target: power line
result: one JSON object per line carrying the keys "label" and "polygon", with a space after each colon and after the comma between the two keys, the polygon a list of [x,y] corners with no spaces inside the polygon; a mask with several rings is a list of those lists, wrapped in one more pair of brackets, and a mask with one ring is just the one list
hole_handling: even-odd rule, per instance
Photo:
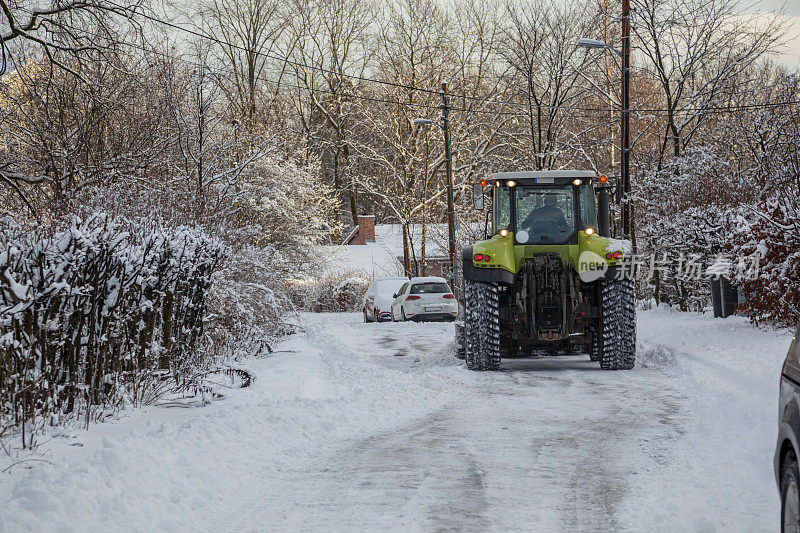
{"label": "power line", "polygon": [[[436,90],[430,89],[357,75],[341,73],[316,65],[311,65],[259,51],[251,50],[236,44],[223,41],[217,38],[153,16],[138,11],[134,8],[123,6],[110,0],[106,0],[111,4],[156,23],[190,34],[199,38],[209,40],[219,45],[233,48],[243,52],[250,53],[306,69],[316,70],[337,76],[369,83],[373,83],[436,95],[441,93]],[[765,104],[748,104],[733,106],[711,106],[700,108],[685,108],[678,111],[681,113],[695,113],[722,112],[760,108],[770,108],[788,106],[800,104],[800,100]],[[453,98],[477,101],[486,103],[522,107],[521,103],[494,100],[463,94],[457,94],[447,91],[447,95]],[[606,112],[608,108],[550,105],[536,105],[537,108],[594,112]],[[658,108],[631,110],[640,113],[666,113],[668,109]],[[527,110],[522,110],[518,112],[486,112],[489,113],[523,116],[527,115]],[[376,100],[371,98],[358,95],[349,95],[349,97]],[[422,107],[432,108],[437,106],[418,104]],[[405,105],[401,102],[394,101],[399,105]],[[463,107],[460,111],[468,111]]]}
{"label": "power line", "polygon": [[[316,88],[312,89],[306,85],[300,85],[283,81],[278,81],[270,80],[269,82],[277,87],[306,90],[311,90],[323,93],[337,95],[343,97],[402,106],[410,108],[423,108],[435,110],[441,110],[440,105],[420,103],[405,102],[398,100],[386,98],[373,97],[361,94],[349,93],[321,88]],[[160,57],[164,59],[173,60],[174,57],[162,52],[136,44],[121,40],[117,40],[114,44],[126,46],[139,50],[148,54],[152,54]],[[521,111],[516,113],[504,111],[472,110],[463,107],[451,109],[463,112],[471,112],[496,115],[501,114],[524,116],[526,114]],[[192,61],[186,61],[184,58],[183,62],[196,68],[205,68],[207,65]],[[84,32],[91,36],[99,37],[99,35],[88,32]]]}
{"label": "power line", "polygon": [[[138,11],[134,8],[123,6],[111,0],[106,0],[110,4],[151,21],[197,37],[211,41],[222,46],[230,47],[246,53],[250,53],[306,69],[316,70],[336,76],[365,82],[378,84],[440,96],[440,91],[389,81],[338,72],[316,65],[311,65],[260,51],[252,50],[236,44],[223,41],[217,38],[153,16]],[[515,107],[522,107],[521,103],[494,100],[470,95],[447,92],[448,96],[454,98]],[[593,111],[604,111],[607,109],[595,108],[571,107],[544,105],[536,106],[542,108],[560,110]],[[526,110],[519,113],[503,112],[497,112],[494,114],[518,115],[524,117]]]}
{"label": "power line", "polygon": [[[338,72],[316,65],[311,65],[256,50],[251,50],[236,44],[223,41],[217,38],[138,11],[134,8],[118,4],[111,0],[105,0],[111,5],[151,21],[220,45],[233,48],[246,53],[251,53],[298,67],[319,71],[340,77],[435,95],[440,95],[440,91],[389,81]],[[530,106],[521,103],[495,100],[470,95],[447,92],[448,96],[458,99],[475,101],[488,104],[511,106],[519,109],[519,111],[469,109],[465,107],[451,109],[464,113],[469,112],[483,114],[527,117],[533,109],[545,109],[559,111],[608,112],[608,107],[593,107],[550,105],[546,104]],[[800,104],[800,100],[789,100],[789,101],[760,104],[744,104],[732,106],[709,106],[697,108],[685,108],[672,111],[681,114],[694,114],[721,113],[752,109],[787,107]],[[351,94],[323,89],[315,89],[321,92],[331,94],[337,94],[343,97],[404,106],[411,108],[416,107],[439,110],[440,106],[421,103],[411,103],[356,94]],[[631,111],[638,114],[667,113],[667,108],[632,108]],[[301,89],[309,89],[307,87],[281,82],[271,82],[278,86]],[[123,44],[136,47],[132,44],[119,41]],[[146,52],[152,52],[141,47],[137,47]]]}
{"label": "power line", "polygon": [[440,95],[439,91],[431,89],[421,88],[390,81],[374,79],[358,75],[347,74],[334,71],[320,66],[307,64],[260,51],[251,50],[239,45],[223,41],[217,38],[153,16],[138,11],[134,8],[123,6],[110,0],[107,0],[108,3],[121,9],[129,11],[134,15],[144,18],[151,21],[203,39],[209,40],[223,46],[234,48],[247,53],[253,53],[271,59],[284,62],[291,65],[308,69],[317,70],[340,77],[371,83],[377,83],[394,87],[423,92],[431,94]]}

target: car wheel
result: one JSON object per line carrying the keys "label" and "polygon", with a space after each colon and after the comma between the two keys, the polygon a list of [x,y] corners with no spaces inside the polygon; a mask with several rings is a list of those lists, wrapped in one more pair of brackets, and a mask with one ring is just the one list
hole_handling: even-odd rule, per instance
{"label": "car wheel", "polygon": [[407,321],[407,318],[404,312],[404,310],[401,306],[401,314],[402,320],[400,320],[404,322]]}
{"label": "car wheel", "polygon": [[375,323],[379,323],[380,322],[380,318],[376,311],[373,311],[373,320]]}
{"label": "car wheel", "polygon": [[798,465],[795,457],[789,457],[783,467],[781,475],[781,531],[784,533],[800,533],[800,476],[798,473]]}
{"label": "car wheel", "polygon": [[364,323],[368,323],[369,322],[367,312],[366,310],[363,310],[363,315]]}

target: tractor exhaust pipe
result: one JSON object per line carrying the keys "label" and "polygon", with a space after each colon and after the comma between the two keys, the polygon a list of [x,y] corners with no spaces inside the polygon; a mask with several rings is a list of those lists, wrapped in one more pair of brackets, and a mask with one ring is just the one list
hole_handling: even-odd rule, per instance
{"label": "tractor exhaust pipe", "polygon": [[606,237],[610,237],[610,217],[609,196],[607,190],[601,189],[598,194],[598,235]]}

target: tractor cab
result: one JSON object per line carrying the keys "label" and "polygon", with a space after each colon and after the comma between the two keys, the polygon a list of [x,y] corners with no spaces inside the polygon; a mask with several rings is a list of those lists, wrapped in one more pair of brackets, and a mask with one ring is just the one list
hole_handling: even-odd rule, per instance
{"label": "tractor cab", "polygon": [[591,235],[599,228],[594,184],[602,179],[605,184],[605,176],[598,177],[595,173],[583,171],[544,171],[540,172],[516,172],[496,173],[481,181],[480,186],[489,192],[492,204],[492,234],[499,234],[502,230],[514,234],[514,245],[544,245],[577,244],[579,230]]}

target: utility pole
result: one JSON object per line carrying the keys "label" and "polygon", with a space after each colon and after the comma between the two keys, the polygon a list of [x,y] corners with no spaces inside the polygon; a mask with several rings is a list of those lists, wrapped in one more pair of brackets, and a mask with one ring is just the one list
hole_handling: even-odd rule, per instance
{"label": "utility pole", "polygon": [[[619,207],[621,204],[621,177],[616,175],[615,167],[616,165],[616,126],[613,124],[615,112],[613,92],[612,67],[613,59],[610,54],[604,54],[607,84],[607,94],[609,106],[609,175],[615,175],[615,179],[617,187],[614,193],[614,202],[615,208],[613,214],[610,213],[609,220],[610,224],[608,236],[616,236],[620,234],[621,220],[618,222],[620,215]],[[609,25],[609,0],[603,0],[602,8],[603,12],[604,42],[608,43],[613,39],[610,39]]]}
{"label": "utility pole", "polygon": [[443,81],[441,85],[442,107],[442,122],[445,144],[448,215],[448,237],[450,268],[450,281],[451,287],[454,292],[458,291],[456,284],[456,255],[454,201],[453,192],[452,166],[449,123],[449,105],[447,97],[447,83]]}
{"label": "utility pole", "polygon": [[622,224],[623,236],[628,239],[632,238],[631,201],[630,194],[631,190],[630,181],[630,135],[629,131],[630,125],[629,117],[630,111],[629,91],[630,69],[630,0],[622,0],[622,109],[621,138],[621,167],[622,189]]}

